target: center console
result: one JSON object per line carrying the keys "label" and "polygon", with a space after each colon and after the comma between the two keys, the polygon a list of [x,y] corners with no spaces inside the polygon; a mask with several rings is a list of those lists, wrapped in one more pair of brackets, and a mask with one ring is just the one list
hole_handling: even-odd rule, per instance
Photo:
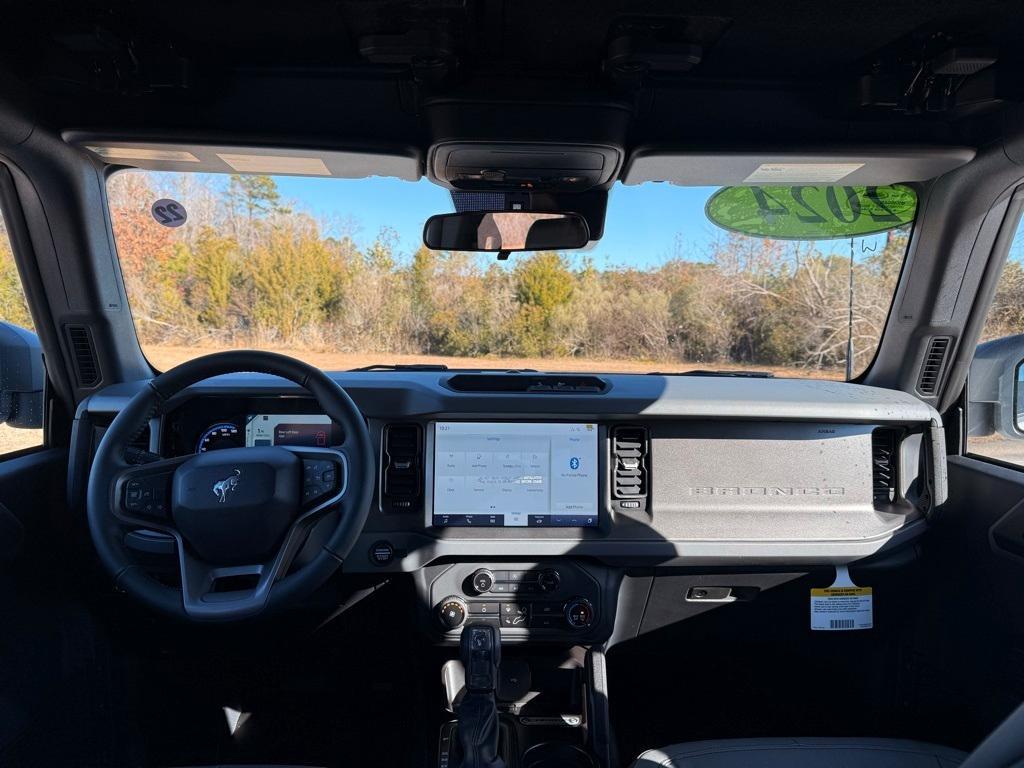
{"label": "center console", "polygon": [[600,642],[610,634],[614,608],[606,603],[616,594],[616,574],[608,569],[567,560],[555,560],[548,562],[520,562],[460,563],[424,569],[424,585],[433,614],[428,622],[442,640],[454,642],[468,622],[488,624],[499,629],[504,642],[542,641],[580,643]]}

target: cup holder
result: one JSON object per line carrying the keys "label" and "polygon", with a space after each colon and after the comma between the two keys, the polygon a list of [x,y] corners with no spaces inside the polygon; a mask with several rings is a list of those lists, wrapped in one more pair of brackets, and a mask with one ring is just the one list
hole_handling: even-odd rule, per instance
{"label": "cup holder", "polygon": [[545,742],[534,746],[527,750],[522,759],[522,768],[594,768],[595,763],[587,752],[576,746],[562,742]]}

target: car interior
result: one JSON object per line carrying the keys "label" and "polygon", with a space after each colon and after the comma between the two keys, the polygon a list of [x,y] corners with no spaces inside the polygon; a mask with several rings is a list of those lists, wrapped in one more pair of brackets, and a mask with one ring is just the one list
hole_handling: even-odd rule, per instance
{"label": "car interior", "polygon": [[1019,2],[812,2],[365,0],[144,4],[120,0],[39,1],[8,6],[0,61],[0,766],[144,767],[687,768],[1024,767],[1024,234],[1024,18]]}

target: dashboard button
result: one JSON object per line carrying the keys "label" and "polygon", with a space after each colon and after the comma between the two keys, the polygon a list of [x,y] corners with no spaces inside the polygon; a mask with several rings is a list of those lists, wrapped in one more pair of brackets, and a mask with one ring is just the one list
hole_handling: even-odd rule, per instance
{"label": "dashboard button", "polygon": [[386,566],[392,562],[394,555],[394,547],[387,541],[382,540],[374,543],[371,548],[369,553],[371,562],[379,566]]}
{"label": "dashboard button", "polygon": [[529,626],[529,605],[514,603],[500,603],[500,615],[502,627],[512,628],[518,627],[525,628]]}
{"label": "dashboard button", "polygon": [[471,616],[484,615],[490,615],[497,616],[499,612],[499,603],[495,602],[484,602],[474,601],[469,603],[469,608]]}
{"label": "dashboard button", "polygon": [[567,629],[566,619],[559,613],[554,615],[538,615],[534,614],[531,618],[529,627],[537,629],[558,629],[563,630]]}
{"label": "dashboard button", "polygon": [[563,607],[560,603],[542,602],[532,603],[532,611],[534,616],[562,616]]}

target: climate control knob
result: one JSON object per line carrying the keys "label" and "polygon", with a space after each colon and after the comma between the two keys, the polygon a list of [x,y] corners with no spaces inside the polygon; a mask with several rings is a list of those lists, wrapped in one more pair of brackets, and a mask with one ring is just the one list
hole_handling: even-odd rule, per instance
{"label": "climate control knob", "polygon": [[565,607],[565,618],[570,627],[574,629],[584,629],[589,628],[593,624],[595,617],[595,612],[593,606],[587,599],[581,597],[577,597],[570,600]]}
{"label": "climate control knob", "polygon": [[491,590],[495,581],[493,573],[489,569],[482,568],[475,571],[471,577],[471,583],[473,591],[477,594],[485,594]]}
{"label": "climate control knob", "polygon": [[538,586],[541,592],[548,593],[554,592],[560,586],[560,575],[558,571],[553,569],[545,569],[539,573],[537,578]]}
{"label": "climate control knob", "polygon": [[442,626],[448,631],[457,629],[464,624],[468,612],[466,603],[460,598],[456,596],[449,596],[440,603],[438,609],[438,616]]}

